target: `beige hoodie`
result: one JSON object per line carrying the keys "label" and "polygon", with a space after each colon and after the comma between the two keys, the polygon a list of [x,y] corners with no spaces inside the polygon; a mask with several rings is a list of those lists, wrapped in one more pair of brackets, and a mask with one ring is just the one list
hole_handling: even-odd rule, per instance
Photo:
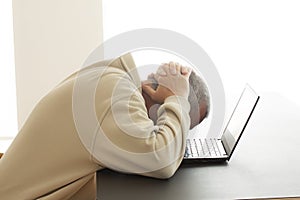
{"label": "beige hoodie", "polygon": [[185,98],[173,96],[168,98],[158,111],[158,120],[156,126],[148,117],[144,100],[141,94],[140,82],[133,59],[130,53],[113,60],[98,62],[71,75],[67,78],[40,100],[28,118],[10,147],[0,161],[0,197],[5,200],[24,199],[96,199],[95,172],[106,167],[122,172],[139,174],[159,178],[169,178],[175,173],[183,157],[185,148],[185,139],[190,126],[189,111],[189,103]]}

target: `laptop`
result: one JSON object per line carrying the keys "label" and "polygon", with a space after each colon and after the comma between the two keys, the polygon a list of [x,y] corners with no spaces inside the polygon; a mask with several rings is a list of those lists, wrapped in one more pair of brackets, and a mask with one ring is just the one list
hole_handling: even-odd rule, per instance
{"label": "laptop", "polygon": [[186,149],[183,162],[194,161],[202,161],[206,162],[213,161],[229,161],[244,131],[257,104],[260,97],[256,93],[247,83],[231,116],[222,134],[221,138],[196,138],[194,135],[194,138],[188,138],[186,142]]}

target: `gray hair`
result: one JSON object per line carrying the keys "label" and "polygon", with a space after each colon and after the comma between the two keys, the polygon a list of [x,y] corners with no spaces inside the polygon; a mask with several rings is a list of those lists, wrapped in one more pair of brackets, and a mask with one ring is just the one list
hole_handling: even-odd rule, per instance
{"label": "gray hair", "polygon": [[205,83],[201,78],[201,77],[197,75],[193,70],[189,78],[190,90],[189,96],[188,99],[192,107],[194,101],[196,101],[200,106],[200,103],[204,103],[206,106],[206,113],[205,117],[207,117],[209,113],[210,109],[210,97],[207,85]]}

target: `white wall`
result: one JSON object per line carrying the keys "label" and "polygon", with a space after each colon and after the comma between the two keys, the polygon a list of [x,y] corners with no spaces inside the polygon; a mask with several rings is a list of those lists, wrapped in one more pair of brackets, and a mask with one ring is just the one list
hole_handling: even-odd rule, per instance
{"label": "white wall", "polygon": [[92,0],[88,1],[82,0],[66,0],[62,1],[58,0],[50,0],[46,1],[34,0],[13,0],[15,45],[16,76],[17,96],[18,116],[19,128],[20,128],[35,105],[45,94],[68,75],[80,68],[82,64],[90,52],[102,42],[102,15],[101,0]]}
{"label": "white wall", "polygon": [[[14,136],[17,132],[17,118],[16,95],[15,72],[14,63],[13,35],[13,27],[12,8],[12,4],[11,0],[2,0],[0,3],[0,89],[1,93],[0,98],[0,140],[7,139]],[[1,153],[1,148],[5,145],[0,142],[0,151]]]}
{"label": "white wall", "polygon": [[299,74],[300,61],[299,57],[300,49],[300,1],[283,0],[279,1],[273,0],[264,1],[260,0],[246,1],[234,0],[224,1],[220,0],[210,1],[201,1],[197,0],[185,1],[166,0],[162,1],[158,0],[147,1],[131,0],[124,1],[118,0],[103,0],[104,32],[104,41],[109,38],[120,33],[134,29],[152,27],[169,29],[183,34],[197,42],[207,52],[214,62],[218,69],[223,81],[227,97],[229,110],[231,110],[244,86],[248,82],[259,93],[266,91],[273,92],[277,92],[285,96],[300,105],[300,93],[298,92],[300,83]]}

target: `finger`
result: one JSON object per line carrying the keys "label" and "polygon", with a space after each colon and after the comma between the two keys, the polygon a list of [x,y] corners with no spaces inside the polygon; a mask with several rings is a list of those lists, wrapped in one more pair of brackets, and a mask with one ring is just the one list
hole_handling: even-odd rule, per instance
{"label": "finger", "polygon": [[170,67],[168,63],[166,63],[160,67],[168,74],[169,73],[169,69]]}
{"label": "finger", "polygon": [[184,75],[188,74],[189,72],[188,67],[182,66],[181,69],[181,74]]}
{"label": "finger", "polygon": [[187,71],[189,71],[185,74],[182,75],[186,77],[189,78],[190,74],[191,76],[192,70],[192,69],[188,67],[187,66]]}
{"label": "finger", "polygon": [[150,86],[146,84],[142,84],[142,88],[144,92],[150,96],[150,98],[154,98],[152,97],[154,96],[156,91]]}
{"label": "finger", "polygon": [[154,74],[154,79],[157,83],[160,75],[158,74]]}
{"label": "finger", "polygon": [[169,65],[169,70],[171,75],[176,75],[177,74],[176,67],[174,62],[170,62]]}
{"label": "finger", "polygon": [[150,86],[154,83],[158,83],[153,79],[149,79],[142,81],[142,85],[150,85]]}
{"label": "finger", "polygon": [[165,65],[163,65],[159,67],[157,71],[157,74],[161,76],[166,76],[167,74],[165,70],[164,71],[165,66],[164,68]]}
{"label": "finger", "polygon": [[176,74],[179,74],[180,72],[180,68],[182,67],[181,64],[180,65],[177,61],[175,64],[176,68]]}

